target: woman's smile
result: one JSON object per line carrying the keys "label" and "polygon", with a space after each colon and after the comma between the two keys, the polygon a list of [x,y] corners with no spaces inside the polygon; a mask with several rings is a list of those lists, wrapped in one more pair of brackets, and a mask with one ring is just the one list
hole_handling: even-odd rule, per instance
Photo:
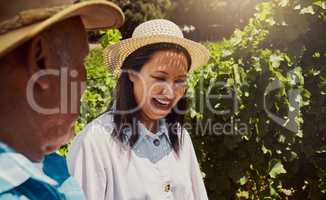
{"label": "woman's smile", "polygon": [[171,108],[173,104],[173,102],[169,100],[165,100],[157,98],[151,98],[151,102],[152,106],[156,108],[157,109],[163,110],[165,111],[169,111]]}

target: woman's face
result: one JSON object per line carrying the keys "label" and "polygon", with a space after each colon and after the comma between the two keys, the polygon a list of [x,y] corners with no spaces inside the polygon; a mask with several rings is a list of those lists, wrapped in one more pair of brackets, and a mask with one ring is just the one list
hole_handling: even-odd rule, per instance
{"label": "woman's face", "polygon": [[150,120],[157,120],[163,118],[169,114],[171,110],[177,103],[185,93],[186,89],[186,78],[188,66],[186,57],[183,53],[179,53],[169,50],[163,50],[154,53],[151,59],[146,63],[143,66],[139,72],[130,74],[129,77],[134,86],[133,89],[135,99],[137,104],[140,108],[140,116],[145,119]]}

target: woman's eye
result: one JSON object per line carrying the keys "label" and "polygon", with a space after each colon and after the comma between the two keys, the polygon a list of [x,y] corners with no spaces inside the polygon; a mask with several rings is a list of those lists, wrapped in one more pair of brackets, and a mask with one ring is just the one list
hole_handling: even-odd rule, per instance
{"label": "woman's eye", "polygon": [[165,81],[165,78],[161,77],[152,77],[155,79],[159,81]]}
{"label": "woman's eye", "polygon": [[185,85],[186,84],[186,80],[176,80],[176,82],[175,80],[176,84],[181,85]]}

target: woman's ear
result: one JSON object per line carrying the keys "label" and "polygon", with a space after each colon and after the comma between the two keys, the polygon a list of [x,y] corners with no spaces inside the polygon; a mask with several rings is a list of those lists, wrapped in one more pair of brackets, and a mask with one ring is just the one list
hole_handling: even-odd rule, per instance
{"label": "woman's ear", "polygon": [[[44,73],[45,71],[49,69],[48,62],[47,62],[50,57],[50,52],[49,47],[46,41],[43,36],[38,36],[34,38],[33,38],[31,42],[29,43],[27,55],[27,69],[30,76],[31,77],[37,73]],[[35,84],[39,86],[42,90],[48,89],[49,87],[49,82],[48,78],[45,77],[47,76],[40,76],[36,81],[35,79]]]}
{"label": "woman's ear", "polygon": [[130,72],[132,73],[128,73],[129,80],[132,82],[134,82],[136,80],[136,76],[135,72]]}

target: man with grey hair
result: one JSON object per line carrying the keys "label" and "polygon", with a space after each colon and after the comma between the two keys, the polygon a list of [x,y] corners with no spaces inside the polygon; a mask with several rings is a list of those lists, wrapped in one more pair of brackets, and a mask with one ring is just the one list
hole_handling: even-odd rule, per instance
{"label": "man with grey hair", "polygon": [[0,104],[0,199],[84,199],[83,195],[78,185],[69,175],[65,160],[57,154],[51,154],[62,145],[67,143],[73,135],[73,125],[79,114],[79,103],[86,75],[83,61],[88,52],[87,36],[85,29],[93,29],[117,27],[123,25],[124,17],[122,12],[115,4],[102,0],[87,1],[75,4],[70,0],[13,0],[0,2],[0,89],[1,93]]}

